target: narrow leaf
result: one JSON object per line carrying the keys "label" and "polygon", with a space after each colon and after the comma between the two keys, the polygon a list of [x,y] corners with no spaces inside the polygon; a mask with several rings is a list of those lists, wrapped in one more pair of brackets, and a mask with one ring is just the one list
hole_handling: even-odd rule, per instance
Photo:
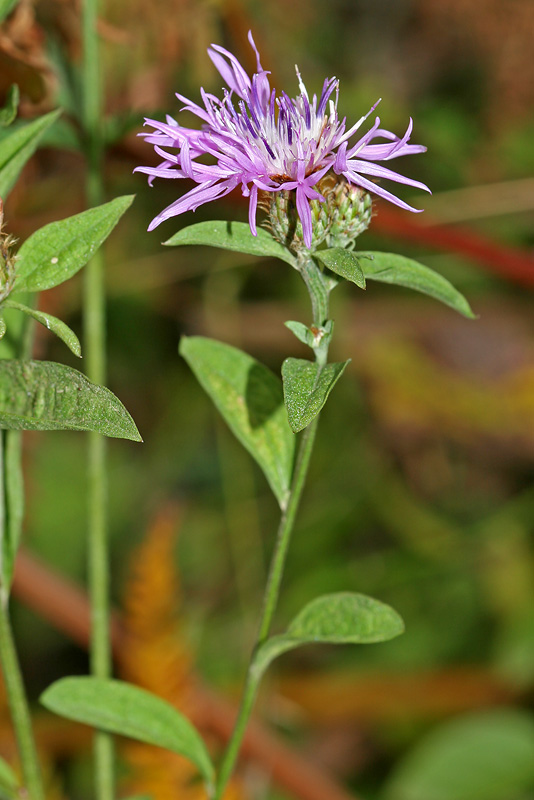
{"label": "narrow leaf", "polygon": [[312,348],[314,338],[312,332],[307,326],[297,321],[290,320],[283,323],[287,328],[292,331],[298,340]]}
{"label": "narrow leaf", "polygon": [[315,643],[348,644],[367,644],[387,641],[401,634],[404,630],[403,622],[397,612],[389,606],[365,595],[345,592],[321,596],[307,604],[289,626],[286,633],[269,638],[259,649],[255,659],[255,670],[259,673],[263,673],[272,660],[283,653],[303,645]]}
{"label": "narrow leaf", "polygon": [[364,290],[366,285],[364,272],[360,263],[359,258],[360,254],[356,254],[352,251],[337,247],[315,252],[313,256],[334,273],[352,282]]}
{"label": "narrow leaf", "polygon": [[325,404],[332,389],[342,374],[350,360],[340,363],[332,363],[324,366],[302,359],[288,358],[283,362],[282,369],[284,400],[291,429],[296,433],[305,428],[319,413]]}
{"label": "narrow leaf", "polygon": [[141,437],[130,415],[119,400],[106,388],[92,383],[81,373],[65,365],[42,361],[0,360],[0,427],[13,430],[71,430],[94,431],[112,437],[141,441]]}
{"label": "narrow leaf", "polygon": [[424,293],[438,300],[451,307],[467,318],[474,319],[475,317],[467,301],[461,293],[457,291],[449,281],[439,274],[416,261],[400,255],[380,252],[358,252],[358,257],[362,259],[362,266],[367,279],[398,285]]}
{"label": "narrow leaf", "polygon": [[123,196],[109,202],[68,218],[46,225],[31,235],[21,247],[18,253],[15,289],[19,291],[39,291],[51,288],[67,280],[86,264],[94,253],[111,232],[133,200],[133,196]]}
{"label": "narrow leaf", "polygon": [[23,167],[35,151],[43,134],[53,124],[60,114],[61,110],[56,110],[45,115],[12,131],[7,133],[0,138],[0,196],[5,201],[6,197],[10,191]]}
{"label": "narrow leaf", "polygon": [[8,127],[14,121],[16,117],[20,98],[19,85],[13,84],[8,91],[5,105],[0,111],[0,127]]}
{"label": "narrow leaf", "polygon": [[200,735],[191,723],[168,702],[144,690],[121,681],[83,677],[79,678],[66,678],[58,681],[48,688],[40,698],[45,707],[64,717],[113,733],[129,737],[145,743],[157,746],[186,757],[196,765],[208,785],[212,785],[214,772],[210,757]]}
{"label": "narrow leaf", "polygon": [[501,800],[528,797],[534,783],[534,719],[527,712],[505,708],[467,715],[439,725],[417,744],[396,766],[385,788],[382,800]]}
{"label": "narrow leaf", "polygon": [[171,246],[186,245],[205,245],[235,251],[253,256],[278,258],[295,267],[297,262],[288,249],[279,243],[265,230],[261,228],[257,228],[257,236],[253,235],[248,224],[239,222],[219,221],[197,223],[182,229],[163,244]]}
{"label": "narrow leaf", "polygon": [[81,346],[78,338],[74,332],[61,320],[50,314],[36,310],[25,305],[11,300],[6,300],[3,305],[6,307],[18,310],[33,318],[55,334],[63,341],[76,356],[81,357]]}
{"label": "narrow leaf", "polygon": [[6,332],[7,328],[5,321],[3,317],[0,317],[0,340],[3,338]]}
{"label": "narrow leaf", "polygon": [[288,496],[293,466],[295,439],[289,427],[284,407],[281,382],[271,371],[250,356],[231,346],[202,337],[181,337],[180,352],[185,359],[237,438],[255,459],[263,471],[280,505],[284,507]]}
{"label": "narrow leaf", "polygon": [[19,782],[16,774],[8,763],[2,758],[0,758],[0,798],[3,800],[15,800],[20,797],[19,792]]}

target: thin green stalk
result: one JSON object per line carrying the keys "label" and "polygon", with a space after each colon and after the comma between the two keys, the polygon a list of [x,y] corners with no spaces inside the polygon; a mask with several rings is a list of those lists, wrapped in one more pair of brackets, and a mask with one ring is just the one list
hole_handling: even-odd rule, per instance
{"label": "thin green stalk", "polygon": [[[94,433],[89,435],[88,464],[88,577],[91,606],[91,673],[99,678],[111,677],[112,667],[109,628],[109,567],[108,548],[106,443],[102,435]],[[88,164],[86,190],[88,205],[93,206],[102,202],[103,190],[101,178],[102,158],[102,138],[101,134],[102,102],[99,44],[97,30],[98,0],[83,0],[83,29],[82,108],[87,160]],[[88,378],[96,383],[102,384],[106,382],[104,261],[98,252],[86,267],[84,291],[84,339]],[[94,745],[96,797],[100,800],[114,800],[114,750],[112,736],[97,731]]]}
{"label": "thin green stalk", "polygon": [[[9,707],[15,733],[22,770],[24,784],[28,794],[29,800],[44,800],[44,793],[31,722],[30,714],[16,651],[9,616],[8,599],[5,595],[0,603],[0,658]],[[0,540],[5,532],[6,513],[4,489],[5,479],[3,448],[4,432],[0,432],[0,523],[2,527],[0,534]]]}
{"label": "thin green stalk", "polygon": [[[239,712],[218,774],[215,792],[215,800],[220,800],[234,769],[259,686],[259,677],[255,669],[255,656],[258,649],[268,637],[272,621],[277,605],[286,557],[295,520],[306,479],[316,434],[319,417],[317,416],[303,431],[294,470],[288,503],[281,516],[265,591],[261,616],[256,643],[250,659]],[[311,297],[314,321],[315,326],[323,326],[328,315],[328,290],[323,280],[322,275],[310,257],[301,260],[300,269]],[[316,363],[323,365],[327,362],[328,342],[315,349]]]}
{"label": "thin green stalk", "polygon": [[267,639],[278,599],[285,561],[292,531],[302,492],[304,487],[318,423],[317,416],[303,433],[298,455],[290,496],[286,511],[282,515],[279,526],[267,584],[264,596],[263,608],[256,643],[250,662],[240,707],[231,738],[226,749],[217,780],[215,798],[221,798],[235,765],[258,689],[258,679],[254,670],[254,656],[261,644]]}

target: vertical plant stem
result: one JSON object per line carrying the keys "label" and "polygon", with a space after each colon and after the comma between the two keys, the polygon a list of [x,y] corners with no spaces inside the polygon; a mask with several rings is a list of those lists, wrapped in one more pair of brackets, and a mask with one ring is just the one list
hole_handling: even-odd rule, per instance
{"label": "vertical plant stem", "polygon": [[[108,550],[106,442],[100,434],[90,433],[88,448],[88,576],[91,605],[91,672],[96,678],[108,678],[111,674],[111,652],[109,632],[109,565]],[[86,146],[87,166],[87,183],[86,190],[88,205],[93,206],[103,201],[103,191],[101,178],[102,158],[102,146],[101,127],[102,109],[99,41],[97,31],[98,0],[83,0],[83,82],[83,123]],[[105,302],[104,265],[102,255],[97,253],[86,268],[84,291],[84,340],[87,363],[87,376],[95,383],[104,384],[106,379],[105,338]],[[114,800],[114,755],[113,738],[108,734],[98,731],[95,735],[94,755],[95,761],[95,787],[97,800]]]}
{"label": "vertical plant stem", "polygon": [[[44,800],[44,794],[34,738],[32,730],[31,719],[10,623],[8,603],[8,593],[2,586],[2,596],[0,600],[0,658],[8,702],[15,733],[24,782],[30,800]],[[4,536],[6,520],[4,444],[5,432],[0,432],[0,540]]]}
{"label": "vertical plant stem", "polygon": [[[241,745],[252,710],[258,689],[260,677],[255,668],[255,655],[258,649],[268,637],[272,621],[277,605],[286,557],[295,520],[306,479],[316,434],[319,417],[317,416],[302,433],[293,475],[289,498],[280,520],[263,601],[263,605],[256,643],[250,659],[240,707],[233,731],[223,758],[217,779],[215,794],[216,800],[220,800],[234,769]],[[312,303],[314,324],[321,327],[328,317],[328,290],[323,281],[322,275],[310,257],[301,260],[300,270],[308,289]],[[322,366],[327,362],[328,343],[315,349],[316,362]]]}

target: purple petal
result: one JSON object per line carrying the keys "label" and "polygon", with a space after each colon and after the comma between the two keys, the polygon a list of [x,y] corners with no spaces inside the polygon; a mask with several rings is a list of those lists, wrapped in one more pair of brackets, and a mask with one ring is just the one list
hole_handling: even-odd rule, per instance
{"label": "purple petal", "polygon": [[310,248],[312,241],[312,219],[309,204],[304,187],[299,186],[296,190],[296,203],[298,215],[302,224],[304,242],[306,247]]}
{"label": "purple petal", "polygon": [[[251,82],[249,77],[235,56],[220,46],[213,44],[208,50],[208,54],[217,69],[229,87],[244,100],[248,99],[248,91],[251,87]],[[231,62],[229,66],[222,56],[224,56]]]}
{"label": "purple petal", "polygon": [[361,187],[404,209],[417,213],[421,213],[422,209],[416,209],[398,198],[378,184],[372,182],[359,175],[355,176],[347,173],[345,175],[348,181]]}
{"label": "purple petal", "polygon": [[255,184],[250,191],[249,210],[249,223],[250,229],[254,236],[257,236],[256,221],[257,200],[258,194],[258,188]]}
{"label": "purple petal", "polygon": [[352,160],[347,162],[348,167],[347,172],[357,175],[361,173],[370,175],[376,177],[390,180],[424,190],[431,193],[429,188],[423,183],[403,176],[387,168],[364,161]]}

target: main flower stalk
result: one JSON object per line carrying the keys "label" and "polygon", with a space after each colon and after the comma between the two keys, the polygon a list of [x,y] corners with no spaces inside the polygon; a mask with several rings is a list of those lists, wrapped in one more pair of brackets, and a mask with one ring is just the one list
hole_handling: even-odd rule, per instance
{"label": "main flower stalk", "polygon": [[[314,444],[319,419],[317,415],[302,433],[293,474],[289,498],[280,520],[263,599],[263,605],[255,644],[251,655],[239,710],[232,735],[228,743],[217,778],[215,793],[215,800],[221,800],[228,782],[233,772],[258,691],[261,676],[256,669],[255,657],[258,650],[268,637],[278,601],[287,554],[301,497],[305,484]],[[314,325],[321,328],[328,316],[329,291],[324,282],[321,272],[309,254],[299,256],[299,269],[306,283],[312,304]],[[322,366],[326,365],[328,356],[328,339],[315,347],[315,361]]]}

